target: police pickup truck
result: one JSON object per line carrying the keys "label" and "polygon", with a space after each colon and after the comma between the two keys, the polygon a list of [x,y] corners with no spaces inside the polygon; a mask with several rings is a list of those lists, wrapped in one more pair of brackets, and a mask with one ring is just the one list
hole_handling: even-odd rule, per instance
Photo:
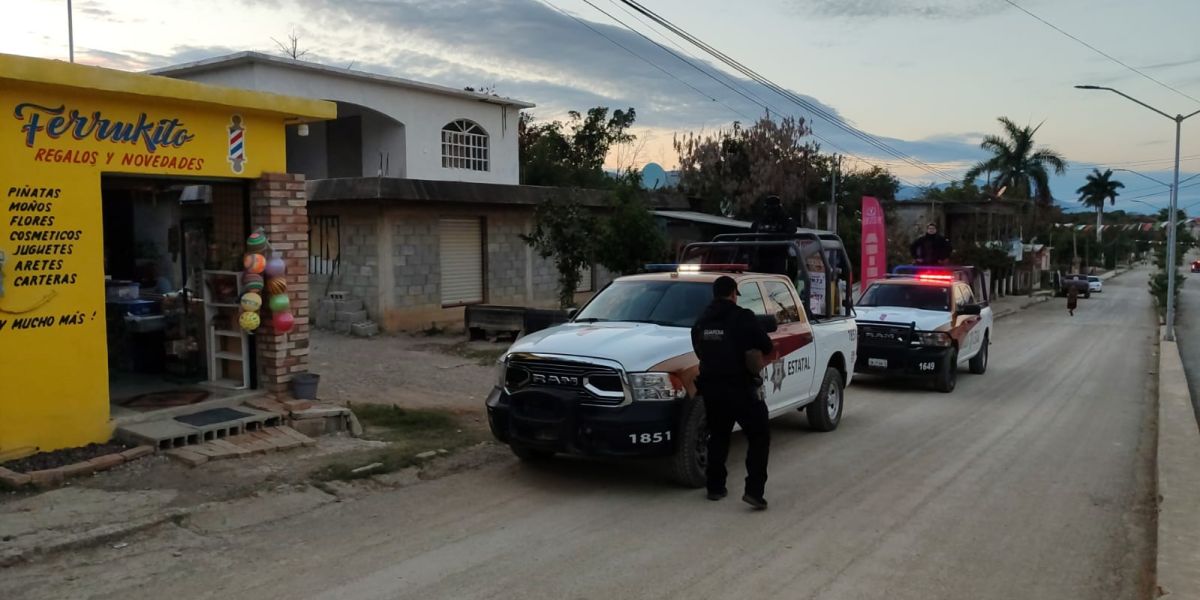
{"label": "police pickup truck", "polygon": [[955,388],[960,364],[967,362],[972,373],[982,374],[987,370],[989,346],[993,329],[993,314],[987,298],[987,287],[980,272],[972,267],[922,267],[900,266],[886,279],[872,282],[862,294],[857,303],[859,342],[855,369],[857,373],[907,376],[929,379],[938,391],[949,393]]}
{"label": "police pickup truck", "polygon": [[[613,457],[666,457],[674,480],[689,487],[704,486],[707,432],[704,407],[695,385],[699,362],[692,349],[690,328],[712,299],[711,285],[718,276],[729,275],[738,282],[738,304],[755,312],[775,343],[774,353],[767,357],[762,393],[771,418],[799,409],[805,410],[810,427],[821,432],[836,429],[842,417],[844,389],[851,379],[857,333],[850,303],[845,303],[839,318],[831,302],[839,282],[834,277],[809,279],[807,269],[799,268],[809,293],[801,294],[787,275],[752,271],[752,264],[704,264],[696,263],[649,266],[646,273],[617,278],[577,312],[570,322],[520,338],[498,362],[495,387],[485,402],[492,433],[523,460],[545,459],[557,453]],[[801,257],[797,240],[788,241],[774,247],[787,256],[791,247]],[[812,264],[822,263],[822,276],[833,273],[822,252],[817,252]],[[761,250],[745,240],[734,255]],[[710,253],[702,249],[683,253],[693,260]],[[838,265],[848,264],[838,240]],[[841,289],[849,284],[849,270],[844,271]],[[826,303],[814,312],[814,296]],[[812,290],[813,282],[821,280],[821,291]]]}

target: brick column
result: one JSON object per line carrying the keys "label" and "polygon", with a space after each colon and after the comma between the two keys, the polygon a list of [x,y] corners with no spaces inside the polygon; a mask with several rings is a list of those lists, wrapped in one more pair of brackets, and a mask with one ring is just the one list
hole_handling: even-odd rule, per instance
{"label": "brick column", "polygon": [[289,397],[288,385],[294,373],[307,372],[309,363],[309,327],[308,220],[304,176],[297,174],[264,174],[254,184],[250,193],[252,228],[262,227],[274,251],[282,255],[286,264],[286,275],[291,311],[295,318],[293,330],[285,334],[275,332],[268,311],[264,311],[263,323],[256,334],[259,377],[260,388],[274,396]]}

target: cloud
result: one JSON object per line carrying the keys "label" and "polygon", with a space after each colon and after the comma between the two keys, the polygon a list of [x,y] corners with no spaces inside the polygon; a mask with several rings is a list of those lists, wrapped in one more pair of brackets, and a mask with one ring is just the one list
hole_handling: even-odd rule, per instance
{"label": "cloud", "polygon": [[1167,69],[1184,66],[1188,66],[1200,63],[1200,56],[1182,60],[1165,62],[1143,66],[1142,69],[1146,70]]}
{"label": "cloud", "polygon": [[995,0],[791,0],[791,4],[796,11],[820,16],[859,19],[868,18],[911,17],[929,19],[948,19],[965,20],[998,13],[1006,9],[1007,5]]}

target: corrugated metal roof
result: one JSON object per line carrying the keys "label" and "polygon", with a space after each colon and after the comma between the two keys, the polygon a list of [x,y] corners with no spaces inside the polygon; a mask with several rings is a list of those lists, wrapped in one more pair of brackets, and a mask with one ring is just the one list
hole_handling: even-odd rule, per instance
{"label": "corrugated metal roof", "polygon": [[668,211],[658,210],[653,212],[656,216],[673,219],[744,229],[750,229],[752,224],[747,221],[743,221],[715,215],[690,211]]}

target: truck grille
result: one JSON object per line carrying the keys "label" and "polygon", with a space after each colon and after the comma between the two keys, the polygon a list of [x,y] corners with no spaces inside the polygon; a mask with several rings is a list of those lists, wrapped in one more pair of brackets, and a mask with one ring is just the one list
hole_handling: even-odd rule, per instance
{"label": "truck grille", "polygon": [[595,364],[549,359],[510,358],[505,376],[505,388],[512,393],[534,388],[572,391],[580,403],[614,406],[622,404],[625,400],[622,374],[617,369]]}
{"label": "truck grille", "polygon": [[858,324],[858,334],[860,343],[871,346],[883,346],[898,347],[910,345],[911,340],[912,328],[881,325],[872,325]]}

